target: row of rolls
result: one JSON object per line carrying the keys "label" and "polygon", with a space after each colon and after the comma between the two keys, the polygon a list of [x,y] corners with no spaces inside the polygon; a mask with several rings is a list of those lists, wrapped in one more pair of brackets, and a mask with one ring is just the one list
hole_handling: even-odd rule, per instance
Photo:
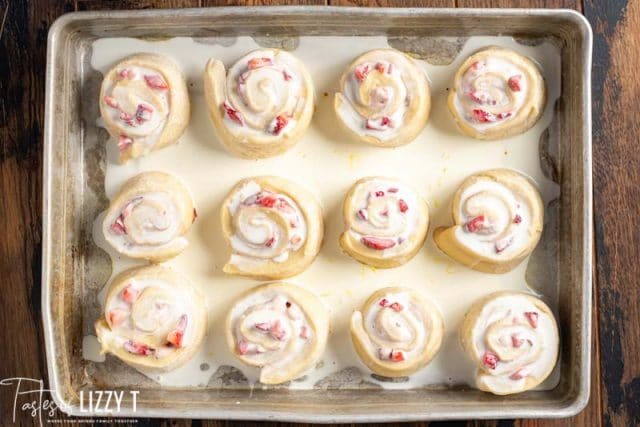
{"label": "row of rolls", "polygon": [[[127,271],[113,280],[107,293],[104,316],[95,326],[102,348],[135,367],[171,370],[189,360],[205,337],[207,317],[203,299],[185,277],[157,264]],[[324,230],[322,208],[310,191],[282,177],[251,177],[236,183],[222,203],[220,217],[224,236],[232,251],[223,272],[263,280],[280,280],[301,273],[314,261],[322,246]],[[510,271],[526,258],[538,243],[543,227],[543,203],[535,186],[526,176],[507,168],[479,172],[466,178],[455,193],[452,205],[452,225],[434,230],[434,243],[454,260],[479,271],[498,274]],[[228,347],[243,363],[261,368],[261,383],[280,384],[304,375],[321,358],[329,332],[329,313],[317,296],[301,287],[279,282],[260,285],[240,296],[229,310],[225,328]],[[464,349],[478,366],[476,387],[497,394],[517,393],[539,385],[550,373],[558,358],[558,329],[552,312],[540,299],[525,293],[499,292],[474,303],[466,315],[459,334]],[[444,333],[444,321],[437,306],[419,292],[408,287],[382,288],[371,295],[360,309],[353,312],[350,324],[352,341],[357,354],[372,373],[389,377],[408,376],[425,367],[439,351]],[[429,206],[411,187],[396,178],[370,177],[358,180],[346,194],[343,204],[344,230],[339,240],[342,250],[357,261],[378,268],[393,268],[408,262],[423,247],[429,228]],[[187,233],[198,214],[187,187],[177,178],[164,172],[145,172],[128,180],[113,199],[103,221],[102,230],[107,242],[120,254],[157,263],[178,255],[188,245]]]}
{"label": "row of rolls", "polygon": [[[238,60],[228,69],[217,59],[210,59],[204,69],[204,88],[206,101],[216,136],[229,151],[243,158],[258,159],[281,154],[297,143],[309,126],[314,111],[315,93],[312,79],[304,64],[291,53],[276,49],[262,49],[251,52]],[[410,56],[393,49],[379,49],[367,52],[355,59],[343,73],[334,100],[335,119],[352,138],[380,147],[395,147],[412,142],[426,125],[432,107],[428,76]],[[117,141],[120,160],[124,162],[177,142],[188,125],[191,107],[185,79],[178,65],[168,57],[159,54],[139,53],[126,58],[114,66],[105,76],[100,93],[100,110],[106,128]],[[520,134],[533,126],[543,112],[546,98],[546,86],[538,66],[530,59],[510,49],[492,46],[474,53],[462,63],[455,75],[448,97],[448,107],[461,132],[476,139],[495,140]]]}

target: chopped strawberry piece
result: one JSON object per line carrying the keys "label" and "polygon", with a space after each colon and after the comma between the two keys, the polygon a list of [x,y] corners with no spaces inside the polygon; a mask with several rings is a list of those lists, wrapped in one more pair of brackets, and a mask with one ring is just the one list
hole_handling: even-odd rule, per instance
{"label": "chopped strawberry piece", "polygon": [[130,353],[145,356],[155,355],[155,349],[149,347],[148,345],[129,340],[123,344],[124,349]]}
{"label": "chopped strawberry piece", "polygon": [[396,244],[395,240],[366,236],[361,239],[362,244],[363,244],[369,248],[377,250],[383,250],[388,249],[395,246]]}
{"label": "chopped strawberry piece", "polygon": [[466,228],[469,232],[474,233],[483,228],[484,219],[484,215],[480,215],[476,217],[475,217],[469,221],[465,224]]}
{"label": "chopped strawberry piece", "polygon": [[503,239],[499,240],[495,243],[495,247],[496,253],[500,253],[504,251],[506,249],[512,244],[514,240],[514,236],[510,236]]}
{"label": "chopped strawberry piece", "polygon": [[168,343],[177,348],[178,348],[182,347],[182,343],[184,335],[184,332],[183,332],[175,330],[168,333],[167,339]]}
{"label": "chopped strawberry piece", "polygon": [[482,98],[479,97],[476,93],[477,92],[469,92],[468,95],[471,100],[478,104],[482,104],[483,102]]}
{"label": "chopped strawberry piece", "polygon": [[493,114],[484,110],[480,109],[473,109],[472,112],[472,116],[475,121],[482,123],[486,123],[495,122],[497,117]]}
{"label": "chopped strawberry piece", "polygon": [[471,64],[470,68],[474,71],[478,71],[484,68],[484,63],[480,62],[482,61],[477,61],[472,64]]}
{"label": "chopped strawberry piece", "polygon": [[513,221],[516,224],[520,224],[522,221],[522,217],[518,214],[516,214]]}
{"label": "chopped strawberry piece", "polygon": [[109,322],[111,326],[116,326],[120,324],[128,317],[128,313],[126,310],[117,308],[112,310],[109,313]]}
{"label": "chopped strawberry piece", "polygon": [[302,326],[300,332],[300,338],[304,339],[308,339],[308,329],[306,326]]}
{"label": "chopped strawberry piece", "polygon": [[402,351],[392,351],[390,357],[390,359],[394,362],[401,362],[405,360],[404,357],[404,355]]}
{"label": "chopped strawberry piece", "polygon": [[275,206],[277,201],[276,197],[273,196],[269,194],[260,194],[256,200],[256,203],[262,207],[264,207],[271,208]]}
{"label": "chopped strawberry piece", "polygon": [[539,314],[538,312],[525,312],[524,315],[526,317],[532,328],[537,328],[538,324],[538,320]]}
{"label": "chopped strawberry piece", "polygon": [[482,363],[486,366],[491,369],[495,369],[500,359],[499,358],[496,354],[490,351],[486,351],[483,356],[482,361]]}
{"label": "chopped strawberry piece", "polygon": [[383,307],[387,307],[389,305],[389,301],[385,298],[384,298],[380,300],[379,305]]}
{"label": "chopped strawberry piece", "polygon": [[302,237],[298,235],[296,235],[292,237],[290,241],[292,245],[296,245],[300,243],[302,241]]}
{"label": "chopped strawberry piece", "polygon": [[384,191],[377,191],[374,193],[376,197],[383,197],[385,195]]}
{"label": "chopped strawberry piece", "polygon": [[383,210],[385,211],[381,212],[381,215],[385,217],[388,217],[389,213],[389,211],[387,210]]}
{"label": "chopped strawberry piece", "polygon": [[289,73],[288,74],[286,70],[283,70],[282,73],[283,73],[283,77],[285,81],[289,81],[293,78],[292,77]]}
{"label": "chopped strawberry piece", "polygon": [[354,72],[355,78],[360,82],[364,81],[364,80],[370,71],[370,67],[369,64],[364,64],[357,67],[356,68]]}
{"label": "chopped strawberry piece", "polygon": [[496,119],[501,120],[505,119],[512,116],[512,113],[510,112],[507,112],[503,113],[497,113],[499,114],[495,115]]}
{"label": "chopped strawberry piece", "polygon": [[274,135],[278,135],[286,126],[288,122],[288,118],[287,117],[282,115],[278,115],[275,119],[272,132]]}
{"label": "chopped strawberry piece", "polygon": [[366,123],[366,127],[367,129],[376,130],[385,130],[393,127],[393,123],[389,117],[383,117],[378,120],[374,119],[367,119]]}
{"label": "chopped strawberry piece", "polygon": [[136,75],[135,71],[131,69],[125,69],[127,68],[120,70],[118,73],[118,79],[121,80],[126,78],[127,79],[134,79]]}
{"label": "chopped strawberry piece", "polygon": [[247,65],[250,70],[256,69],[261,67],[273,65],[272,59],[267,57],[264,57],[260,58],[253,58],[249,60]]}
{"label": "chopped strawberry piece", "polygon": [[262,331],[266,332],[270,330],[270,324],[267,322],[259,322],[254,325],[255,328],[261,331]]}
{"label": "chopped strawberry piece", "polygon": [[511,336],[512,345],[514,348],[518,348],[523,344],[524,340],[525,339],[518,338],[515,334]]}
{"label": "chopped strawberry piece", "polygon": [[387,191],[391,193],[396,193],[400,190],[399,189],[395,187],[392,187],[387,190]]}
{"label": "chopped strawberry piece", "polygon": [[145,75],[144,78],[148,86],[153,89],[164,90],[168,89],[168,85],[167,84],[162,77],[158,74],[153,74],[155,75]]}
{"label": "chopped strawberry piece", "polygon": [[406,212],[409,208],[407,203],[402,199],[399,199],[398,204],[399,209],[401,213],[402,213]]}
{"label": "chopped strawberry piece", "polygon": [[114,108],[118,108],[118,103],[116,99],[110,96],[104,96],[104,102],[110,107]]}
{"label": "chopped strawberry piece", "polygon": [[508,85],[511,90],[515,92],[521,91],[521,87],[520,83],[522,76],[520,75],[514,75],[508,79]]}
{"label": "chopped strawberry piece", "polygon": [[121,111],[119,115],[119,118],[123,121],[127,122],[129,125],[133,125],[132,120],[133,120],[133,116],[123,111]]}
{"label": "chopped strawberry piece", "polygon": [[121,293],[121,297],[124,301],[128,303],[132,303],[136,301],[139,296],[141,292],[140,290],[136,289],[130,284],[123,289]]}
{"label": "chopped strawberry piece", "polygon": [[270,247],[272,247],[275,241],[275,237],[270,237],[272,238],[269,238],[265,244],[265,246]]}
{"label": "chopped strawberry piece", "polygon": [[275,208],[285,212],[291,213],[295,212],[295,210],[287,200],[283,198],[278,198],[276,204],[275,203]]}
{"label": "chopped strawberry piece", "polygon": [[402,311],[404,307],[403,307],[401,303],[395,302],[390,305],[390,307],[391,309],[397,312],[398,312]]}
{"label": "chopped strawberry piece", "polygon": [[527,376],[528,376],[528,371],[525,369],[527,368],[521,368],[519,369],[509,376],[510,379],[515,380],[519,380]]}
{"label": "chopped strawberry piece", "polygon": [[226,100],[223,104],[223,107],[229,119],[237,123],[243,127],[244,123],[241,113],[232,107],[230,103]]}
{"label": "chopped strawberry piece", "polygon": [[135,116],[136,121],[140,124],[151,119],[153,111],[154,111],[152,107],[146,104],[139,104],[136,111]]}
{"label": "chopped strawberry piece", "polygon": [[237,349],[239,354],[242,355],[244,355],[248,353],[249,347],[248,343],[245,341],[239,341],[237,345]]}
{"label": "chopped strawberry piece", "polygon": [[360,209],[357,214],[358,214],[358,217],[366,221],[368,218],[368,214],[366,210],[364,209]]}
{"label": "chopped strawberry piece", "polygon": [[124,226],[122,214],[111,224],[111,230],[114,234],[118,235],[122,235],[127,234],[125,224]]}
{"label": "chopped strawberry piece", "polygon": [[378,62],[377,64],[376,62],[375,68],[378,72],[383,73],[384,73],[386,66],[385,68],[385,64]]}
{"label": "chopped strawberry piece", "polygon": [[277,340],[281,341],[285,338],[286,334],[286,330],[282,328],[279,320],[276,320],[271,326],[269,331],[272,337]]}

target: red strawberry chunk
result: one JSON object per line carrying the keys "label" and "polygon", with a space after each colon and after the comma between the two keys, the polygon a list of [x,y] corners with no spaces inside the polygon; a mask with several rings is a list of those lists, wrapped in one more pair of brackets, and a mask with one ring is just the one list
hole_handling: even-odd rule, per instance
{"label": "red strawberry chunk", "polygon": [[390,118],[388,117],[383,117],[378,120],[376,119],[367,119],[366,123],[366,127],[367,129],[376,130],[385,130],[389,128],[393,128],[393,124]]}
{"label": "red strawberry chunk", "polygon": [[281,341],[285,338],[286,334],[286,330],[282,328],[279,320],[276,320],[271,326],[269,331],[272,337],[277,340]]}
{"label": "red strawberry chunk", "polygon": [[167,337],[167,341],[173,346],[177,348],[183,347],[182,346],[182,345],[184,334],[183,332],[176,330],[169,332],[168,336]]}
{"label": "red strawberry chunk", "polygon": [[495,116],[497,120],[502,120],[508,118],[512,116],[512,112],[506,112],[504,113],[499,113],[496,115]]}
{"label": "red strawberry chunk", "polygon": [[496,253],[500,253],[506,249],[512,244],[514,240],[514,236],[510,236],[499,240],[495,243],[495,247]]}
{"label": "red strawberry chunk", "polygon": [[472,118],[476,121],[482,123],[486,123],[495,122],[497,117],[493,114],[484,110],[480,109],[473,109],[472,112]]}
{"label": "red strawberry chunk", "polygon": [[286,70],[283,70],[282,73],[283,73],[283,77],[285,81],[289,81],[293,78],[292,77]]}
{"label": "red strawberry chunk", "polygon": [[366,221],[368,218],[368,214],[366,210],[364,209],[360,209],[357,214],[358,214],[358,217]]}
{"label": "red strawberry chunk", "polygon": [[490,351],[486,351],[483,356],[482,361],[483,365],[484,365],[491,369],[495,369],[500,359],[499,358],[496,354]]}
{"label": "red strawberry chunk", "polygon": [[128,313],[126,310],[117,308],[112,310],[109,313],[109,322],[112,327],[117,326],[123,322],[128,317]]}
{"label": "red strawberry chunk", "polygon": [[272,132],[274,135],[278,135],[286,126],[288,122],[288,118],[283,115],[279,115],[275,118],[275,122],[273,126],[273,130]]}
{"label": "red strawberry chunk", "polygon": [[277,201],[277,198],[271,195],[267,194],[262,194],[257,198],[256,203],[262,207],[264,207],[271,208],[275,206]]}
{"label": "red strawberry chunk", "polygon": [[392,187],[387,190],[387,191],[391,193],[396,193],[400,190],[399,189],[395,187]]}
{"label": "red strawberry chunk", "polygon": [[153,111],[154,111],[152,107],[146,104],[139,104],[136,111],[135,115],[136,121],[140,124],[151,119]]}
{"label": "red strawberry chunk", "polygon": [[478,104],[482,104],[483,102],[482,98],[479,97],[476,93],[477,92],[469,92],[468,95],[471,100]]}
{"label": "red strawberry chunk", "polygon": [[268,322],[259,322],[254,325],[255,328],[261,331],[262,331],[266,332],[270,330],[270,323]]}
{"label": "red strawberry chunk", "polygon": [[130,284],[123,289],[121,293],[121,297],[124,301],[128,303],[132,303],[136,301],[139,296],[141,292],[140,290],[136,289]]}
{"label": "red strawberry chunk", "polygon": [[394,362],[401,362],[405,360],[404,355],[402,351],[394,351],[392,350],[390,357],[390,359]]}
{"label": "red strawberry chunk", "polygon": [[147,84],[150,88],[160,90],[164,90],[168,89],[168,85],[167,84],[161,76],[157,74],[153,75],[145,75],[144,78]]}
{"label": "red strawberry chunk", "polygon": [[522,76],[520,75],[513,75],[515,76],[511,76],[508,80],[508,85],[511,90],[515,92],[521,91],[521,87],[520,83]]}
{"label": "red strawberry chunk", "polygon": [[484,220],[484,215],[480,215],[475,217],[469,221],[465,224],[466,228],[469,232],[474,233],[483,228]]}
{"label": "red strawberry chunk", "polygon": [[369,64],[364,64],[357,67],[356,68],[354,72],[355,78],[360,82],[364,81],[364,80],[370,71],[370,67]]}
{"label": "red strawberry chunk", "polygon": [[261,67],[273,65],[273,63],[271,59],[267,57],[263,57],[261,58],[253,58],[249,60],[247,65],[250,70],[256,69]]}
{"label": "red strawberry chunk", "polygon": [[528,372],[526,368],[521,368],[519,369],[509,376],[510,379],[515,380],[519,380],[527,376],[528,376]]}
{"label": "red strawberry chunk", "polygon": [[232,107],[230,103],[226,100],[223,104],[223,107],[229,119],[237,123],[243,127],[244,123],[241,113]]}
{"label": "red strawberry chunk", "polygon": [[398,312],[402,311],[404,307],[400,303],[396,302],[395,302],[390,305],[390,308],[397,312]]}
{"label": "red strawberry chunk", "polygon": [[478,61],[471,64],[470,68],[474,71],[476,71],[480,70],[484,68],[484,64],[482,62]]}
{"label": "red strawberry chunk", "polygon": [[270,238],[266,241],[265,246],[270,247],[272,247],[275,241],[275,237],[272,237]]}
{"label": "red strawberry chunk", "polygon": [[124,226],[122,214],[120,215],[111,226],[111,230],[114,234],[118,235],[122,235],[127,234],[125,224]]}
{"label": "red strawberry chunk", "polygon": [[518,214],[516,214],[513,221],[516,224],[520,224],[522,221],[522,217]]}
{"label": "red strawberry chunk", "polygon": [[383,250],[391,248],[395,246],[396,244],[395,240],[366,236],[361,239],[362,244],[363,244],[369,248],[376,250]]}
{"label": "red strawberry chunk", "polygon": [[538,324],[539,313],[537,312],[525,312],[524,315],[526,317],[532,328],[537,328]]}
{"label": "red strawberry chunk", "polygon": [[406,212],[409,208],[407,203],[402,199],[399,199],[398,204],[399,209],[401,213],[402,213]]}
{"label": "red strawberry chunk", "polygon": [[525,339],[518,338],[518,336],[514,334],[514,335],[511,336],[512,345],[514,348],[518,348],[523,344],[524,340]]}
{"label": "red strawberry chunk", "polygon": [[376,62],[375,68],[378,72],[383,73],[384,73],[386,66],[385,68],[385,64],[378,62],[377,64]]}
{"label": "red strawberry chunk", "polygon": [[110,107],[114,108],[118,108],[118,103],[116,99],[110,96],[104,96],[104,102]]}
{"label": "red strawberry chunk", "polygon": [[382,307],[387,307],[389,305],[389,301],[385,298],[384,298],[380,300],[379,305]]}
{"label": "red strawberry chunk", "polygon": [[238,354],[243,355],[247,354],[249,350],[249,346],[247,342],[245,341],[239,341],[237,345]]}
{"label": "red strawberry chunk", "polygon": [[375,194],[376,197],[383,197],[385,195],[384,191],[376,191]]}
{"label": "red strawberry chunk", "polygon": [[155,349],[152,348],[145,344],[129,340],[123,344],[124,349],[130,353],[145,356],[155,355]]}
{"label": "red strawberry chunk", "polygon": [[309,335],[308,333],[308,329],[306,326],[302,326],[300,332],[300,338],[304,339],[308,339]]}

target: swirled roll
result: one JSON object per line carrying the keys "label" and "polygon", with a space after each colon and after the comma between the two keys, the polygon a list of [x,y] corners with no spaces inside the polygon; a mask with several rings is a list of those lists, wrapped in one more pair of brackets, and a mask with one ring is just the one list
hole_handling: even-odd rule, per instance
{"label": "swirled roll", "polygon": [[322,243],[324,228],[321,208],[315,198],[307,190],[292,182],[278,177],[253,177],[240,181],[231,191],[223,203],[221,213],[223,233],[232,250],[231,257],[223,269],[225,273],[263,279],[281,279],[301,273],[312,263],[319,251]]}
{"label": "swirled roll", "polygon": [[468,177],[458,189],[454,197],[452,208],[454,225],[450,227],[439,227],[434,232],[434,241],[441,250],[454,259],[470,268],[487,273],[504,273],[513,269],[527,257],[535,248],[539,241],[543,227],[544,206],[539,193],[532,182],[525,176],[515,171],[506,169],[498,169],[480,172]]}
{"label": "swirled roll", "polygon": [[176,142],[186,128],[190,115],[190,105],[186,83],[179,67],[169,58],[158,54],[142,53],[129,56],[110,70],[104,78],[100,93],[100,111],[106,128],[112,136],[117,139],[120,161],[125,162]]}
{"label": "swirled roll", "polygon": [[334,105],[337,116],[348,132],[357,139],[370,144],[383,147],[394,147],[410,143],[424,127],[428,119],[430,108],[430,91],[425,72],[417,66],[409,56],[392,49],[370,50],[353,61],[343,75],[340,82],[340,92],[335,94]]}
{"label": "swirled roll", "polygon": [[160,371],[168,371],[176,368],[185,363],[194,355],[204,338],[207,324],[207,316],[203,297],[196,291],[185,277],[165,267],[155,265],[146,267],[130,269],[115,278],[108,289],[104,309],[104,318],[97,321],[95,326],[98,339],[101,345],[103,353],[111,353],[126,363],[139,369],[156,369]]}
{"label": "swirled roll", "polygon": [[279,384],[300,377],[317,363],[325,348],[329,330],[329,322],[328,313],[318,298],[307,290],[285,283],[273,283],[255,287],[241,295],[228,313],[226,324],[227,343],[233,354],[248,365],[261,368],[260,381],[265,384]]}
{"label": "swirled roll", "polygon": [[498,47],[488,47],[473,54],[461,65],[455,76],[448,100],[449,109],[462,132],[474,138],[485,140],[501,139],[522,133],[532,127],[540,117],[544,110],[546,94],[546,88],[544,80],[537,65],[527,58],[509,49]]}
{"label": "swirled roll", "polygon": [[346,228],[340,239],[340,245],[345,252],[359,262],[380,268],[389,268],[396,267],[405,263],[415,256],[424,243],[428,229],[429,213],[427,204],[414,190],[398,180],[384,177],[369,177],[358,180],[346,195],[343,205],[343,217]]}
{"label": "swirled roll", "polygon": [[559,344],[559,334],[555,318],[548,306],[537,298],[526,293],[512,292],[499,292],[490,295],[476,302],[466,314],[460,329],[460,339],[465,350],[478,367],[476,384],[479,389],[499,395],[518,393],[534,388],[545,380],[552,371],[558,358]]}
{"label": "swirled roll", "polygon": [[301,137],[308,127],[314,110],[314,90],[311,78],[304,64],[288,52],[276,49],[264,49],[253,51],[240,59],[226,72],[222,62],[211,58],[205,68],[205,96],[216,134],[229,151],[241,157],[255,159],[269,157],[282,153],[293,146]]}
{"label": "swirled roll", "polygon": [[108,243],[118,252],[129,257],[146,259],[155,262],[159,262],[175,256],[184,250],[189,243],[185,236],[197,216],[191,196],[187,188],[174,176],[161,172],[144,172],[130,179],[125,183],[112,201],[106,213],[103,224],[103,233]]}
{"label": "swirled roll", "polygon": [[440,349],[444,331],[444,323],[439,309],[432,303],[424,298],[417,292],[409,288],[391,287],[378,290],[369,297],[360,311],[355,311],[352,315],[350,324],[351,338],[357,353],[363,362],[376,374],[388,377],[399,377],[413,374],[428,364]]}

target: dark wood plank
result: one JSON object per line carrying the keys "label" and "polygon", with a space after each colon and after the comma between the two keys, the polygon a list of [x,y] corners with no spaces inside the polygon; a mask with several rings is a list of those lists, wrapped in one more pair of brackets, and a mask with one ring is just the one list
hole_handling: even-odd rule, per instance
{"label": "dark wood plank", "polygon": [[253,6],[296,5],[326,5],[326,0],[201,0],[201,4],[203,7],[212,6]]}
{"label": "dark wood plank", "polygon": [[640,83],[636,75],[640,60],[640,33],[636,30],[640,24],[640,2],[618,0],[605,2],[585,0],[584,11],[594,28],[593,109],[594,126],[593,130],[595,223],[598,285],[597,295],[600,308],[599,322],[604,426],[640,425],[640,335],[638,331],[640,324],[640,289],[638,285],[640,250],[640,232],[637,227],[630,226],[640,214],[640,153],[636,145],[640,139],[640,125],[637,120],[638,102],[640,95]]}
{"label": "dark wood plank", "polygon": [[76,0],[76,4],[77,10],[83,11],[86,10],[107,10],[130,9],[164,8],[198,7],[200,6],[200,0]]}
{"label": "dark wood plank", "polygon": [[565,8],[581,10],[582,2],[579,0],[456,0],[457,7],[468,7],[477,8],[481,7],[488,8],[492,7],[499,8]]}
{"label": "dark wood plank", "polygon": [[455,0],[329,0],[329,4],[333,6],[355,6],[378,7],[455,7]]}

